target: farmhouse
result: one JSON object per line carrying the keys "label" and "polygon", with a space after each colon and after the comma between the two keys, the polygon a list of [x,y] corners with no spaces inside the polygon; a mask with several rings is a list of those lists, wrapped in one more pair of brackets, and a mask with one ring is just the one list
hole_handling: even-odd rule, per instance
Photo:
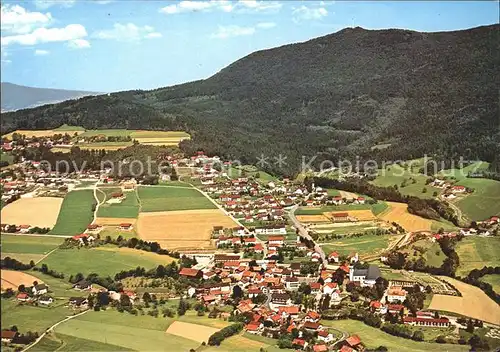
{"label": "farmhouse", "polygon": [[88,306],[88,302],[87,298],[83,297],[71,297],[69,300],[69,305],[74,308],[85,308]]}
{"label": "farmhouse", "polygon": [[37,296],[40,295],[46,294],[48,291],[48,287],[44,284],[36,284],[32,289],[33,294]]}
{"label": "farmhouse", "polygon": [[189,268],[182,268],[179,273],[180,276],[183,276],[189,278],[194,278],[198,279],[202,277],[203,275],[204,274],[200,270]]}
{"label": "farmhouse", "polygon": [[30,300],[30,298],[27,293],[22,292],[22,293],[17,294],[16,299],[21,302],[26,302]]}
{"label": "farmhouse", "polygon": [[339,263],[339,254],[335,251],[331,252],[328,256],[328,261],[331,263]]}
{"label": "farmhouse", "polygon": [[119,225],[119,229],[121,230],[128,231],[133,229],[131,228],[133,228],[131,223],[122,223]]}
{"label": "farmhouse", "polygon": [[81,280],[73,285],[73,288],[77,290],[91,290],[92,288],[92,284],[89,282],[85,280]]}
{"label": "farmhouse", "polygon": [[16,331],[8,330],[2,330],[1,333],[1,341],[5,343],[11,343],[18,333]]}
{"label": "farmhouse", "polygon": [[38,301],[40,304],[47,305],[47,306],[53,303],[54,299],[52,297],[48,296],[43,296],[39,298]]}

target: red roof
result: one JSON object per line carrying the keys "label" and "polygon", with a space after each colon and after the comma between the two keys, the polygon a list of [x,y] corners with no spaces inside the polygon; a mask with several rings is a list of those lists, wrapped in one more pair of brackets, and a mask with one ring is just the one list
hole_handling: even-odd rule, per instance
{"label": "red roof", "polygon": [[283,313],[284,312],[291,315],[295,315],[299,313],[299,307],[297,306],[285,306],[283,307],[279,307],[278,310],[279,313]]}
{"label": "red roof", "polygon": [[332,216],[336,218],[338,217],[341,218],[350,216],[347,214],[349,213],[333,213]]}
{"label": "red roof", "polygon": [[421,323],[419,322],[439,323],[445,324],[449,323],[449,322],[448,318],[444,317],[440,318],[434,318],[412,317],[408,316],[403,318],[403,322],[406,323],[416,322]]}
{"label": "red roof", "polygon": [[297,338],[292,341],[292,345],[297,345],[304,346],[306,342],[306,341],[302,339]]}
{"label": "red roof", "polygon": [[334,258],[338,258],[339,256],[339,254],[335,251],[333,252],[331,252],[328,257],[331,258],[329,257]]}
{"label": "red roof", "polygon": [[318,333],[319,336],[326,337],[330,334],[329,333],[327,330],[320,330]]}
{"label": "red roof", "polygon": [[307,315],[309,317],[313,319],[319,319],[320,317],[320,315],[315,311],[309,311]]}
{"label": "red roof", "polygon": [[84,233],[82,234],[76,235],[72,237],[73,240],[77,240],[81,238],[85,238],[88,237],[88,234],[84,234]]}
{"label": "red roof", "polygon": [[328,347],[326,345],[322,344],[320,345],[314,345],[313,347],[313,351],[316,352],[323,352],[328,351]]}
{"label": "red roof", "polygon": [[358,345],[362,342],[361,341],[358,335],[352,335],[346,339],[346,341],[349,345],[353,347]]}
{"label": "red roof", "polygon": [[1,338],[4,339],[13,339],[17,334],[17,332],[16,331],[6,330],[2,330],[1,333]]}
{"label": "red roof", "polygon": [[260,323],[250,323],[245,326],[245,328],[246,330],[251,331],[257,331],[259,329],[260,325]]}
{"label": "red roof", "polygon": [[28,298],[28,294],[26,293],[20,293],[15,297],[19,299],[24,299]]}
{"label": "red roof", "polygon": [[321,284],[318,282],[314,283],[311,283],[310,285],[311,289],[319,289],[321,288]]}
{"label": "red roof", "polygon": [[268,239],[268,241],[284,241],[284,236],[269,236]]}
{"label": "red roof", "polygon": [[381,302],[379,301],[371,301],[370,303],[370,307],[372,307],[378,309],[381,307]]}
{"label": "red roof", "polygon": [[130,227],[133,225],[130,223],[122,223],[121,222],[120,227]]}
{"label": "red roof", "polygon": [[87,229],[92,230],[92,229],[96,229],[100,227],[100,225],[96,224],[91,224],[87,226]]}
{"label": "red roof", "polygon": [[199,274],[200,276],[201,271],[199,270],[194,269],[190,268],[182,268],[179,273],[179,275],[191,277],[197,277]]}
{"label": "red roof", "polygon": [[341,352],[354,352],[355,350],[346,345],[345,345],[338,351]]}
{"label": "red roof", "polygon": [[308,321],[303,324],[303,326],[304,328],[309,329],[317,330],[319,328],[320,324],[318,323]]}

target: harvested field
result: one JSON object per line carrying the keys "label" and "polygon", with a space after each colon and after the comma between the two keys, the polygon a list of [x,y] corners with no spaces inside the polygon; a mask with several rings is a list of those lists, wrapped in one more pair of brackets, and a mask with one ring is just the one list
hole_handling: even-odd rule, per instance
{"label": "harvested field", "polygon": [[455,297],[444,295],[434,294],[430,305],[429,309],[434,310],[447,311],[478,319],[495,324],[500,325],[500,306],[491,299],[479,288],[445,276],[440,276],[439,278],[451,284],[460,291],[463,297]]}
{"label": "harvested field", "polygon": [[61,206],[63,202],[63,198],[49,197],[41,197],[37,198],[22,198],[2,208],[1,213],[2,223],[19,225],[26,224],[33,226],[52,228],[56,223]]}
{"label": "harvested field", "polygon": [[57,130],[17,130],[3,136],[1,136],[10,139],[12,139],[12,135],[15,133],[22,135],[24,135],[27,137],[49,137],[54,135],[55,134],[64,134],[66,133],[72,136],[76,133],[80,134],[84,132],[83,130],[59,130],[55,129]]}
{"label": "harvested field", "polygon": [[407,209],[407,204],[401,203],[392,202],[388,202],[390,209],[386,211],[381,214],[380,219],[391,223],[395,222],[402,226],[405,230],[414,232],[419,231],[431,231],[432,221],[409,213]]}
{"label": "harvested field", "polygon": [[356,194],[351,192],[343,191],[339,191],[340,195],[342,198],[351,199],[355,199],[359,196]]}
{"label": "harvested field", "polygon": [[204,210],[192,210],[161,212],[140,213],[137,224],[137,230],[140,238],[149,241],[155,241],[159,243],[164,247],[169,249],[188,248],[204,248],[211,247],[211,232],[214,226],[221,226],[229,228],[237,226],[236,223],[218,209],[208,209]]}
{"label": "harvested field", "polygon": [[[348,215],[355,218],[359,221],[366,221],[375,220],[376,218],[371,210],[350,210],[346,212],[348,213]],[[341,213],[345,213],[345,211],[343,212],[328,212],[323,214],[328,218],[332,218],[333,214]]]}
{"label": "harvested field", "polygon": [[17,290],[18,286],[22,284],[26,286],[32,286],[34,281],[38,281],[38,283],[43,283],[43,281],[29,274],[22,272],[18,271],[4,270],[3,269],[0,271],[1,275],[1,287],[2,291],[8,288],[13,288],[11,289]]}
{"label": "harvested field", "polygon": [[322,215],[297,215],[296,217],[298,221],[299,221],[302,223],[314,223],[331,222],[326,216]]}
{"label": "harvested field", "polygon": [[133,218],[125,218],[101,217],[97,217],[95,223],[96,224],[103,226],[117,226],[121,224],[122,223],[130,223],[135,226],[137,220]]}
{"label": "harvested field", "polygon": [[168,328],[166,332],[170,334],[196,341],[200,343],[204,342],[208,342],[209,337],[220,329],[201,325],[175,321]]}

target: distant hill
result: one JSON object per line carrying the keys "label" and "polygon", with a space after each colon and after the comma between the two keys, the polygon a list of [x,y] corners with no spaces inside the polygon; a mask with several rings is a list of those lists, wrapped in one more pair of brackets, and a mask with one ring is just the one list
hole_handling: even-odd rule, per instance
{"label": "distant hill", "polygon": [[28,108],[31,108],[47,104],[52,104],[71,99],[79,98],[90,95],[97,95],[102,93],[56,89],[39,88],[24,86],[6,82],[1,82],[1,111],[11,111]]}
{"label": "distant hill", "polygon": [[[210,153],[241,160],[243,164],[254,163],[262,153],[269,158],[266,171],[285,174],[296,173],[303,157],[319,156],[316,161],[355,158],[382,160],[412,159],[428,154],[441,159],[455,158],[459,155],[489,161],[500,155],[500,145],[498,93],[500,89],[500,47],[499,24],[458,31],[427,33],[396,29],[370,30],[351,28],[305,42],[255,52],[235,62],[208,79],[149,91],[129,91],[93,97],[4,114],[2,128],[7,131],[19,128],[53,128],[65,123],[88,128],[185,129],[193,138],[180,144],[183,149],[190,152],[200,148]],[[280,168],[275,162],[279,154],[287,157],[285,166]],[[385,148],[371,148],[383,144]]]}

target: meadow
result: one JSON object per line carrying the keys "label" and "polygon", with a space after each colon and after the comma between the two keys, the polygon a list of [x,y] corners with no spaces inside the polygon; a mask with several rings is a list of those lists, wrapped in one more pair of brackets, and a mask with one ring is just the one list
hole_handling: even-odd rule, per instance
{"label": "meadow", "polygon": [[98,217],[107,218],[137,218],[139,211],[139,202],[137,198],[136,192],[123,192],[126,198],[119,203],[114,203],[110,204],[106,202],[112,198],[112,193],[117,192],[121,192],[121,188],[116,187],[108,187],[106,188],[98,188],[98,197],[101,203],[99,206],[97,214]]}
{"label": "meadow", "polygon": [[[378,204],[373,205],[365,204],[338,205],[311,207],[300,207],[295,211],[295,215],[321,215],[327,212],[346,211],[353,210],[351,211],[358,210],[372,210],[372,208],[376,208],[379,212],[383,206]],[[380,204],[384,204],[382,201]]]}
{"label": "meadow", "polygon": [[180,210],[211,209],[215,209],[216,207],[213,203],[202,194],[195,189],[183,187],[150,186],[140,186],[138,189],[139,200],[141,205],[140,210],[142,212],[156,212]]}
{"label": "meadow", "polygon": [[93,191],[88,189],[84,190],[77,190],[69,192],[64,199],[57,220],[56,224],[50,233],[56,235],[63,235],[72,236],[83,232],[93,219],[93,207],[96,203],[93,195]]}
{"label": "meadow", "polygon": [[483,276],[480,280],[481,281],[488,283],[492,285],[494,291],[498,294],[500,294],[500,274],[490,274],[492,275],[487,275]]}
{"label": "meadow", "polygon": [[9,256],[10,257],[18,260],[24,263],[29,263],[30,259],[36,261],[42,258],[42,256],[48,253],[55,248],[56,248],[63,242],[63,238],[49,237],[21,236],[17,235],[7,235],[5,234],[0,236],[2,251],[2,258]]}
{"label": "meadow", "polygon": [[468,178],[460,181],[456,184],[474,189],[473,193],[468,195],[464,198],[459,200],[455,203],[464,213],[467,216],[472,220],[481,221],[495,215],[500,215],[500,181],[490,180],[491,179]]}
{"label": "meadow", "polygon": [[388,351],[407,352],[426,352],[431,351],[464,352],[469,350],[469,346],[456,345],[452,344],[440,345],[435,343],[423,342],[419,342],[394,336],[386,333],[378,329],[369,326],[360,321],[352,320],[322,320],[321,323],[325,326],[336,328],[342,331],[346,331],[351,334],[357,334],[366,347],[372,349],[382,346],[387,347]]}
{"label": "meadow", "polygon": [[139,266],[148,269],[154,268],[161,264],[167,264],[174,260],[170,257],[133,249],[110,246],[103,246],[101,247],[87,249],[83,248],[59,249],[52,253],[39,264],[47,264],[50,268],[68,275],[74,275],[80,272],[85,275],[96,273],[103,277],[109,275],[112,277],[120,271],[134,269]]}
{"label": "meadow", "polygon": [[500,245],[500,237],[467,237],[458,242],[455,249],[459,257],[460,261],[456,274],[459,276],[466,276],[472,269],[480,269],[486,266],[500,266],[500,252],[498,249]]}
{"label": "meadow", "polygon": [[[422,239],[413,243],[407,248],[401,251],[408,254],[408,260],[417,260],[422,257],[426,260],[426,264],[433,267],[440,267],[446,257],[442,250],[437,242],[432,242],[426,239]],[[420,248],[423,252],[419,251]]]}
{"label": "meadow", "polygon": [[387,248],[391,236],[387,235],[365,235],[358,237],[348,237],[341,239],[332,240],[326,244],[320,244],[327,255],[332,252],[335,251],[342,255],[348,255],[352,253],[357,253],[361,256],[373,255]]}

